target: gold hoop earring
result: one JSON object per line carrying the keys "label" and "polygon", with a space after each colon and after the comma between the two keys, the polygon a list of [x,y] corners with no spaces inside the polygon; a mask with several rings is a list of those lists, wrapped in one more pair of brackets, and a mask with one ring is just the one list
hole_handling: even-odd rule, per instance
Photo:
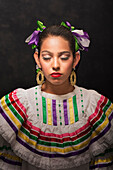
{"label": "gold hoop earring", "polygon": [[37,74],[36,78],[37,84],[41,85],[42,83],[43,85],[44,80],[44,76],[43,72],[39,69],[37,70]]}
{"label": "gold hoop earring", "polygon": [[73,87],[76,83],[76,74],[74,70],[73,70],[70,76],[70,82]]}

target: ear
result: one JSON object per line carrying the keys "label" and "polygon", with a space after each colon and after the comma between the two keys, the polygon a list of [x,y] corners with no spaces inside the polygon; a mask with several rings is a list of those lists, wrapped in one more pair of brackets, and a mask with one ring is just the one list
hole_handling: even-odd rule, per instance
{"label": "ear", "polygon": [[40,69],[41,67],[39,59],[37,50],[34,54],[34,58],[36,63],[39,67]]}
{"label": "ear", "polygon": [[75,56],[73,64],[73,68],[75,68],[79,62],[80,60],[80,52],[79,51],[75,53]]}

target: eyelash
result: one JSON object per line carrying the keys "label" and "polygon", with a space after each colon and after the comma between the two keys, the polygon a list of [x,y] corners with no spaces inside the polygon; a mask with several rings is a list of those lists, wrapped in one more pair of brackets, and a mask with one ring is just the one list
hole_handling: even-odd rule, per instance
{"label": "eyelash", "polygon": [[[69,56],[65,57],[62,57],[61,55],[60,59],[63,60],[68,60],[69,58]],[[50,57],[44,57],[43,55],[43,59],[46,60],[50,60],[52,58]]]}
{"label": "eyelash", "polygon": [[64,57],[66,58],[61,58],[61,60],[68,60],[70,58],[68,57]]}
{"label": "eyelash", "polygon": [[43,57],[44,60],[50,60],[52,58],[49,58]]}
{"label": "eyelash", "polygon": [[[61,60],[68,60],[70,58],[68,57],[64,58],[61,58]],[[52,58],[47,58],[43,57],[44,61],[45,59],[46,61],[51,59]]]}

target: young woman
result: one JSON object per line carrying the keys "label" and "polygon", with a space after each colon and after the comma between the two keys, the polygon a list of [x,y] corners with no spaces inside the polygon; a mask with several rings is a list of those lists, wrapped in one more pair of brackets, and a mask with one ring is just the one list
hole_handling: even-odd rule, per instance
{"label": "young woman", "polygon": [[35,60],[38,66],[37,71],[37,86],[26,90],[22,89],[17,89],[2,98],[0,102],[0,168],[3,170],[32,170],[39,170],[43,169],[50,170],[82,170],[97,169],[108,170],[113,170],[113,105],[107,98],[93,90],[89,90],[76,86],[75,83],[76,76],[74,70],[80,59],[80,54],[79,50],[87,50],[89,43],[89,36],[81,30],[75,30],[68,22],[46,28],[39,20],[38,23],[38,27],[26,41],[29,45],[32,44],[32,47],[36,49],[34,55]]}

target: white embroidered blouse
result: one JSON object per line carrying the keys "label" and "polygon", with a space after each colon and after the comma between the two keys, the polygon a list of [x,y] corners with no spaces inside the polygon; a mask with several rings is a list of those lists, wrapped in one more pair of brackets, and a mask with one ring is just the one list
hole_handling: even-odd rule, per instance
{"label": "white embroidered blouse", "polygon": [[3,97],[0,101],[0,168],[3,170],[32,170],[39,170],[43,169],[50,170],[65,170],[63,169],[72,170],[82,170],[95,169],[97,170],[101,168],[104,170],[109,169],[109,170],[113,169],[113,104],[107,98],[93,90],[87,90],[76,85],[74,91],[65,95],[57,95],[51,94],[41,91],[41,86],[37,86],[26,90],[22,89],[17,89]]}

